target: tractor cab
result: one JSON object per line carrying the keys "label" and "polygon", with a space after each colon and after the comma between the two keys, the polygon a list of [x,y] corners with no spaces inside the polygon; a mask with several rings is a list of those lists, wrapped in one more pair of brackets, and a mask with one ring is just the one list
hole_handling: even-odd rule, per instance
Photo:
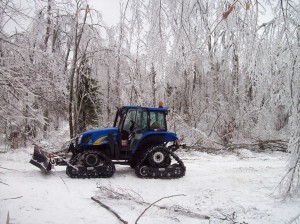
{"label": "tractor cab", "polygon": [[167,116],[168,110],[164,108],[138,107],[127,106],[119,109],[117,112],[114,124],[114,127],[117,127],[118,138],[118,144],[121,149],[126,150],[132,151],[133,153],[136,151],[139,141],[141,141],[143,137],[150,135],[158,135],[163,133],[167,131],[166,114]]}

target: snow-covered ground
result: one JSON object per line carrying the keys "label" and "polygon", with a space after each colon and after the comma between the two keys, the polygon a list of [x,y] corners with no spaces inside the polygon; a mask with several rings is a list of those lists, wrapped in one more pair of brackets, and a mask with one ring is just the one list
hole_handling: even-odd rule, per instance
{"label": "snow-covered ground", "polygon": [[[0,224],[5,223],[9,211],[10,222],[15,224],[54,223],[76,224],[85,223],[121,223],[114,215],[91,199],[91,197],[95,197],[118,213],[122,218],[130,223],[134,223],[137,218],[150,204],[163,197],[174,196],[162,200],[149,208],[137,223],[235,223],[287,223],[300,213],[300,199],[290,199],[282,200],[275,197],[273,193],[284,173],[284,169],[288,154],[276,152],[272,153],[256,153],[246,150],[240,150],[237,154],[215,155],[192,151],[179,153],[187,168],[186,177],[172,180],[142,179],[137,178],[131,168],[126,166],[116,166],[116,172],[112,178],[106,179],[71,179],[65,173],[65,167],[58,167],[48,175],[44,175],[35,167],[29,164],[32,148],[27,148],[0,154],[0,181],[8,185],[0,184]],[[209,221],[206,217],[210,217]]]}

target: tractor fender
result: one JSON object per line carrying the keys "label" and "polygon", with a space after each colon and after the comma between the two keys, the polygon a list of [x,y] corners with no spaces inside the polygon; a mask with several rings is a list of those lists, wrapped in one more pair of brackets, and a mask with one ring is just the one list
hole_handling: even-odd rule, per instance
{"label": "tractor fender", "polygon": [[132,149],[132,153],[135,154],[136,151],[145,150],[155,145],[158,145],[178,140],[178,139],[175,133],[171,132],[157,132],[153,131],[155,132],[150,132],[144,133],[144,134],[135,148]]}
{"label": "tractor fender", "polygon": [[169,132],[146,132],[148,133],[144,133],[143,137],[140,139],[136,147],[133,147],[131,153],[132,151],[132,159],[130,163],[130,165],[133,169],[136,165],[137,161],[139,161],[141,158],[144,152],[152,147],[157,145],[161,145],[168,142],[178,140],[178,139],[175,133]]}

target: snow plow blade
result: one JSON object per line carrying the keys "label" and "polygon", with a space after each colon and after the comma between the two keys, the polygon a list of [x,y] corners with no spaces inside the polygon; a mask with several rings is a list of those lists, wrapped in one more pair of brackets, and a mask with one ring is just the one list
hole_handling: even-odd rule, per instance
{"label": "snow plow blade", "polygon": [[34,148],[34,152],[31,160],[30,161],[31,164],[39,168],[41,171],[46,173],[50,171],[52,167],[52,165],[50,159],[49,153],[41,149],[41,147],[35,145]]}

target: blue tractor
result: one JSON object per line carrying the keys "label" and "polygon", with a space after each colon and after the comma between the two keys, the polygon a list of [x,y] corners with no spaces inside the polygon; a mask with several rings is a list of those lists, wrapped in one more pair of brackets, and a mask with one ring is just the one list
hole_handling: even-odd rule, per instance
{"label": "blue tractor", "polygon": [[50,171],[54,165],[67,165],[66,172],[69,177],[74,178],[90,178],[111,177],[115,171],[115,164],[129,165],[134,169],[137,176],[143,178],[178,178],[184,176],[186,169],[183,163],[174,152],[180,147],[179,141],[176,134],[167,130],[166,116],[168,112],[167,108],[157,107],[159,108],[151,107],[125,106],[118,109],[115,117],[114,124],[112,128],[97,129],[84,132],[70,142],[68,150],[72,152],[72,157],[68,161],[60,156],[48,152],[43,150],[39,147],[35,145],[33,157],[29,162],[46,172]]}

